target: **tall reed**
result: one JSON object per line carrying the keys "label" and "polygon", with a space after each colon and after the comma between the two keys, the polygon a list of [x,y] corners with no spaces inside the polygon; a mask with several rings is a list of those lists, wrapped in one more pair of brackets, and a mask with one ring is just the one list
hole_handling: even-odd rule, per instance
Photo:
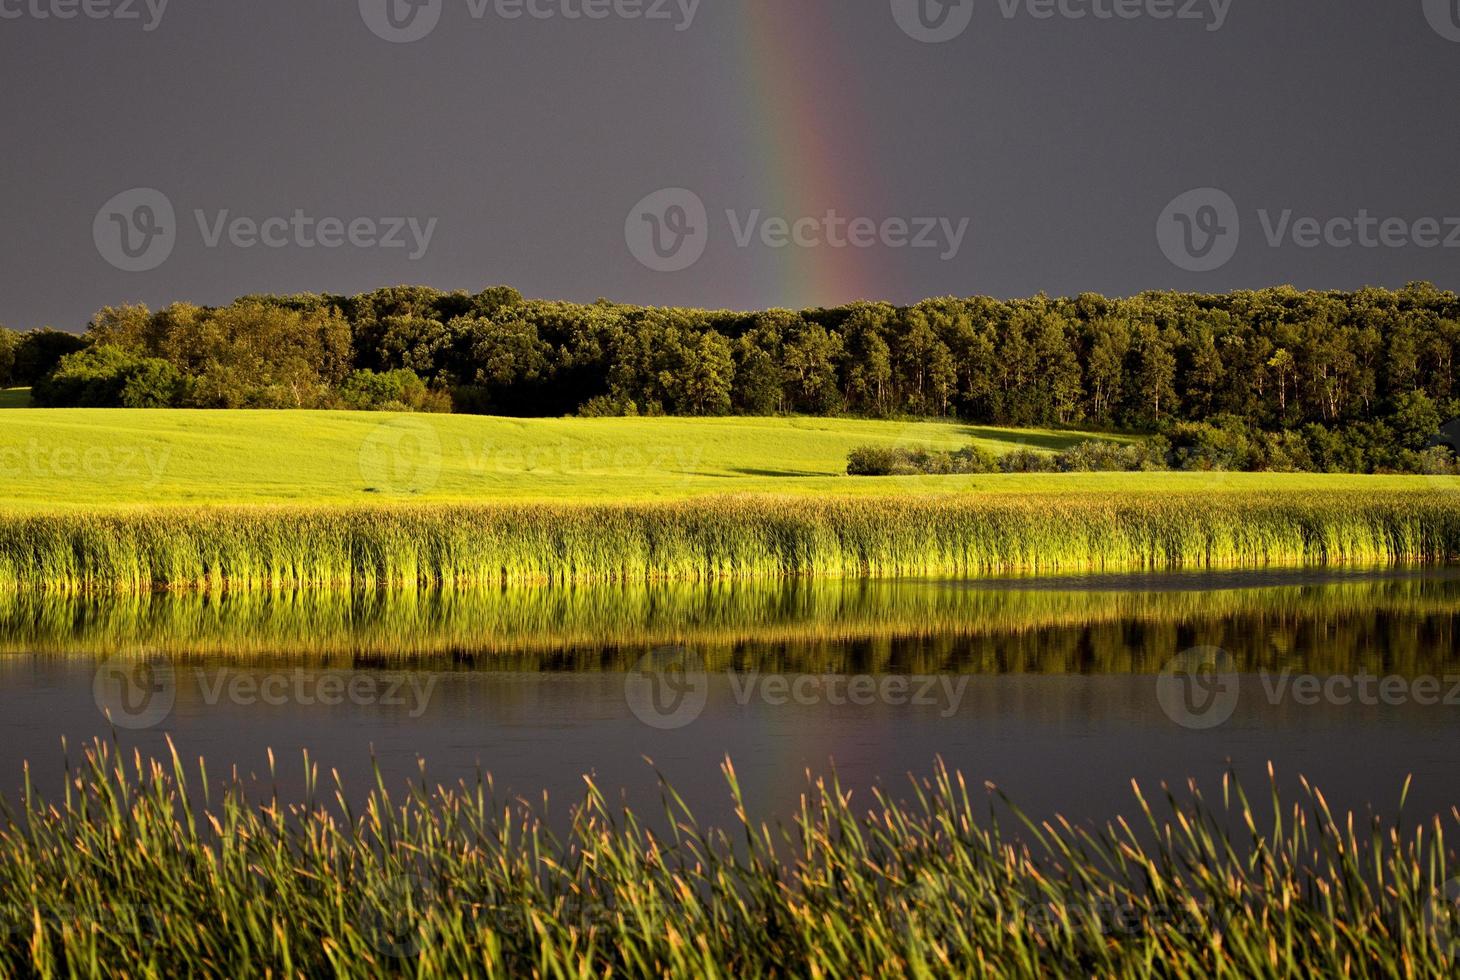
{"label": "tall reed", "polygon": [[1222,495],[1131,495],[1108,500],[1086,495],[1045,494],[1024,498],[961,496],[826,499],[733,497],[625,505],[554,504],[353,508],[258,507],[136,510],[0,516],[0,589],[145,591],[164,588],[288,588],[453,586],[458,584],[722,579],[789,576],[882,577],[1130,569],[1449,560],[1460,556],[1460,504],[1444,490],[1379,493],[1336,492],[1321,498],[1277,491]]}
{"label": "tall reed", "polygon": [[337,779],[328,803],[312,777],[303,803],[250,798],[238,782],[215,789],[206,772],[191,778],[174,754],[170,765],[125,756],[97,742],[73,773],[64,798],[47,804],[29,792],[0,832],[0,967],[12,976],[409,977],[768,976],[1436,977],[1453,975],[1458,941],[1448,833],[1458,815],[1402,830],[1331,811],[1321,792],[1308,786],[1302,800],[1250,799],[1233,779],[1223,780],[1219,801],[1209,803],[1196,788],[1154,800],[1136,789],[1132,819],[1098,828],[1030,821],[997,796],[970,791],[961,777],[940,768],[900,800],[878,793],[861,808],[833,780],[811,784],[792,823],[778,829],[750,821],[730,764],[724,770],[740,823],[724,830],[702,827],[668,786],[661,820],[614,809],[593,784],[560,838],[526,804],[497,804],[489,781],[432,789],[424,778],[401,798],[379,782],[360,809],[350,809]]}

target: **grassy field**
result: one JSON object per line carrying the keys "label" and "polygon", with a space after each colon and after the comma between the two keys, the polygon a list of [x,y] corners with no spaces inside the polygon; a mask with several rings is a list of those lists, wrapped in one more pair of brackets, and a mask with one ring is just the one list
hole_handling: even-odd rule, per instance
{"label": "grassy field", "polygon": [[516,419],[308,412],[31,410],[0,414],[0,587],[145,590],[162,587],[359,587],[672,578],[965,575],[1007,570],[1038,571],[1451,559],[1460,554],[1460,481],[1417,477],[1172,473],[853,478],[843,474],[847,452],[864,443],[954,448],[976,441],[995,453],[1023,446],[1051,452],[1091,436],[1072,433],[986,429],[964,425],[824,419]]}
{"label": "grassy field", "polygon": [[1346,490],[1385,491],[1435,487],[1438,481],[1421,477],[1374,477],[1310,474],[1052,474],[932,477],[852,478],[845,476],[846,456],[857,445],[879,444],[954,449],[974,442],[997,454],[1021,447],[1052,452],[1098,435],[1054,431],[993,429],[956,423],[909,423],[835,419],[510,419],[469,416],[407,416],[336,412],[30,410],[0,415],[0,509],[9,512],[168,504],[471,502],[552,500],[590,502],[664,500],[720,494],[867,495],[976,492],[981,495],[1053,493],[1121,494],[1290,490],[1303,493]]}
{"label": "grassy field", "polygon": [[[391,499],[436,501],[657,499],[742,492],[810,493],[886,492],[892,481],[856,480],[844,476],[849,450],[866,443],[953,449],[975,442],[998,454],[1023,446],[1052,452],[1088,437],[1047,431],[987,429],[958,424],[906,423],[827,419],[510,419],[469,416],[407,416],[340,412],[31,410],[0,415],[0,503],[6,510],[162,503],[374,503]],[[961,478],[900,478],[898,488],[957,489],[968,483]]]}
{"label": "grassy field", "polygon": [[216,774],[145,762],[100,742],[71,773],[65,798],[48,803],[30,795],[0,823],[1,963],[7,976],[302,976],[375,977],[803,976],[1174,977],[1453,976],[1457,943],[1452,818],[1398,826],[1331,811],[1319,790],[1281,800],[1276,786],[1249,799],[1230,778],[1211,796],[1144,796],[1136,788],[1132,823],[1035,825],[999,797],[940,767],[927,781],[855,801],[832,781],[809,786],[794,822],[778,829],[750,822],[730,763],[724,769],[740,818],[737,826],[706,828],[665,788],[664,834],[611,803],[591,782],[564,837],[548,832],[530,803],[498,800],[486,782],[435,789],[424,776],[410,793],[392,797],[381,783],[358,811],[342,814],[329,779],[298,806],[209,782]]}

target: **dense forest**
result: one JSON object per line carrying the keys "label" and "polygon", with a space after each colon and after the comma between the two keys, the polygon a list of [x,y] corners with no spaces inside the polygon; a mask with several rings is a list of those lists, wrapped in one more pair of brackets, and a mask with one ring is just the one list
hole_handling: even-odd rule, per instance
{"label": "dense forest", "polygon": [[82,336],[47,329],[20,334],[0,329],[0,383],[32,386],[37,405],[387,408],[529,416],[576,414],[848,414],[875,417],[952,417],[988,425],[1082,427],[1175,433],[1177,440],[1223,441],[1231,468],[1434,469],[1454,459],[1426,448],[1442,421],[1460,414],[1460,298],[1417,282],[1399,291],[1305,292],[1288,287],[1214,295],[1150,292],[1130,298],[933,299],[908,307],[864,302],[831,309],[746,313],[526,300],[514,289],[496,286],[477,294],[398,286],[355,296],[250,296],[218,309],[178,303],[153,313],[142,305],[100,310]]}

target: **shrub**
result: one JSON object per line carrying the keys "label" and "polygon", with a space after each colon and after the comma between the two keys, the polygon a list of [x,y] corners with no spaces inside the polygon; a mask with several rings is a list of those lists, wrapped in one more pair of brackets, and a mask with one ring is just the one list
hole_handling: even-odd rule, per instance
{"label": "shrub", "polygon": [[1022,448],[1006,454],[999,458],[998,463],[999,469],[1005,473],[1045,473],[1057,471],[1057,464],[1054,456]]}
{"label": "shrub", "polygon": [[1243,471],[1257,469],[1260,456],[1255,450],[1252,438],[1245,423],[1241,419],[1219,416],[1205,422],[1180,422],[1172,426],[1167,434],[1171,447],[1171,463],[1176,469],[1206,471]]}
{"label": "shrub", "polygon": [[957,475],[995,472],[998,462],[991,454],[975,446],[970,446],[951,452],[945,452],[899,447],[867,446],[853,450],[849,456],[847,473],[854,476],[929,475]]}
{"label": "shrub", "polygon": [[1166,462],[1163,448],[1142,444],[1126,445],[1112,442],[1091,440],[1083,442],[1055,455],[1055,467],[1061,472],[1127,472],[1165,469]]}
{"label": "shrub", "polygon": [[849,456],[847,473],[852,476],[886,476],[898,474],[899,470],[907,465],[904,451],[894,447],[878,447],[868,446],[854,449]]}
{"label": "shrub", "polygon": [[446,393],[432,390],[410,369],[399,369],[382,373],[366,370],[352,372],[339,386],[338,397],[341,404],[348,409],[360,411],[386,411],[446,413],[452,410],[452,399]]}
{"label": "shrub", "polygon": [[183,389],[183,379],[175,367],[165,360],[138,357],[112,345],[101,344],[64,356],[52,372],[33,385],[33,402],[40,407],[112,407],[153,408],[170,407],[177,403]]}
{"label": "shrub", "polygon": [[16,352],[20,342],[20,334],[0,326],[0,388],[11,387]]}
{"label": "shrub", "polygon": [[578,412],[579,417],[588,418],[636,417],[639,413],[637,404],[632,400],[603,395],[589,399],[581,406]]}
{"label": "shrub", "polygon": [[88,344],[82,337],[50,328],[46,328],[21,334],[15,348],[12,362],[10,383],[19,386],[34,386],[54,371],[63,358],[84,349]]}

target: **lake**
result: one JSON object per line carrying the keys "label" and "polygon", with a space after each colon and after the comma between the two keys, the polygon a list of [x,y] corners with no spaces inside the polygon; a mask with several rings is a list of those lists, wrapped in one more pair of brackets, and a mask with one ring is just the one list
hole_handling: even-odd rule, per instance
{"label": "lake", "polygon": [[292,797],[303,792],[303,753],[325,773],[336,769],[354,799],[367,792],[376,766],[389,786],[421,775],[449,784],[491,772],[499,796],[550,797],[558,815],[583,795],[585,773],[641,810],[657,809],[661,772],[700,816],[723,824],[733,812],[719,767],[729,755],[756,817],[787,818],[810,777],[834,774],[861,799],[876,785],[905,796],[908,774],[928,775],[940,757],[975,789],[993,782],[1032,815],[1099,822],[1132,810],[1130,780],[1181,787],[1193,776],[1214,796],[1229,767],[1259,796],[1271,761],[1286,789],[1306,775],[1337,808],[1395,814],[1406,777],[1414,776],[1405,813],[1416,820],[1453,807],[1460,722],[1460,569],[1390,568],[1065,577],[966,582],[810,582],[586,587],[423,593],[0,597],[0,780],[13,800],[27,764],[39,791],[55,795],[63,786],[62,752],[99,736],[163,759],[170,739],[186,762],[204,758],[211,777],[237,770]]}

